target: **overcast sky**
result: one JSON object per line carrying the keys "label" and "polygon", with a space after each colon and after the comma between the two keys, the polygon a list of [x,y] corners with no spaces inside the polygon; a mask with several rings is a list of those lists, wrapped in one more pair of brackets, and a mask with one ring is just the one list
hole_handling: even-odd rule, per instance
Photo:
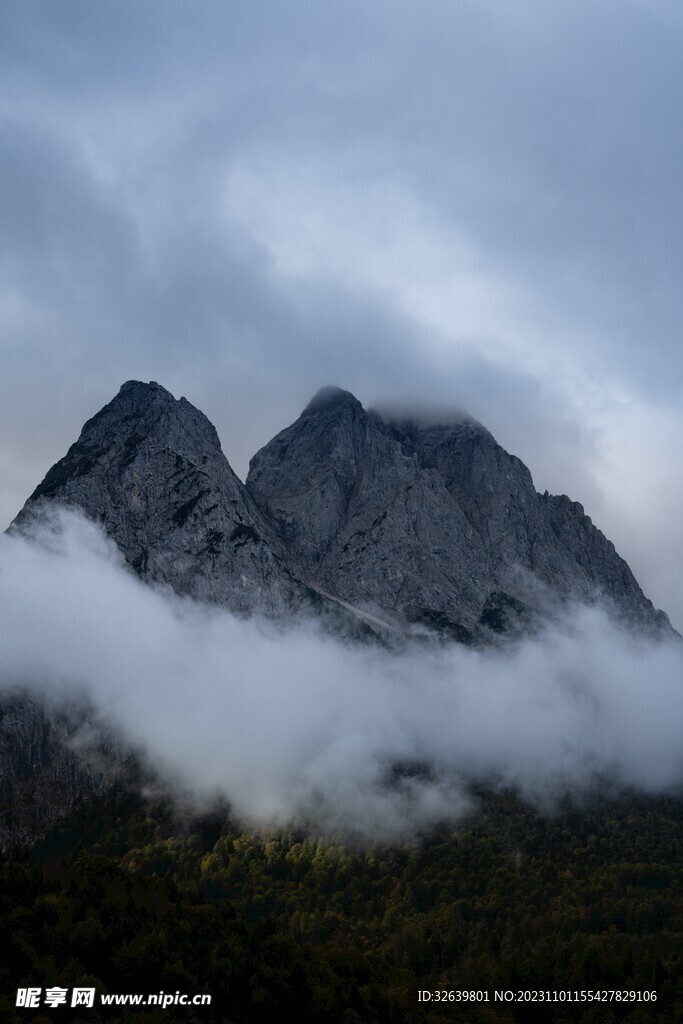
{"label": "overcast sky", "polygon": [[0,7],[0,519],[4,527],[87,419],[129,379],[155,380],[199,406],[217,426],[227,457],[242,477],[255,450],[296,417],[317,387],[330,382],[350,389],[366,404],[464,406],[530,466],[537,486],[578,499],[631,565],[648,595],[683,628],[682,554],[683,484],[682,328],[683,324],[683,125],[683,10],[665,0],[518,0],[419,0],[204,2],[200,0],[123,0],[105,5],[85,0],[7,0]]}

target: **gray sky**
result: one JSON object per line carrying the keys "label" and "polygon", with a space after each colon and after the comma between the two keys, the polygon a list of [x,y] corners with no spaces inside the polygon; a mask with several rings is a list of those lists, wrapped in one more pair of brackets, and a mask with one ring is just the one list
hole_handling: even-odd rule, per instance
{"label": "gray sky", "polygon": [[683,626],[682,552],[683,492],[682,331],[683,209],[682,174],[683,12],[666,0],[526,0],[310,2],[166,0],[94,4],[87,0],[7,0],[0,8],[0,341],[0,518],[4,526],[89,417],[129,378],[154,379],[200,406],[217,426],[227,456],[242,477],[254,451],[294,417],[322,383],[347,387],[365,402],[464,406],[530,466],[537,486],[575,497],[626,557],[649,596]]}

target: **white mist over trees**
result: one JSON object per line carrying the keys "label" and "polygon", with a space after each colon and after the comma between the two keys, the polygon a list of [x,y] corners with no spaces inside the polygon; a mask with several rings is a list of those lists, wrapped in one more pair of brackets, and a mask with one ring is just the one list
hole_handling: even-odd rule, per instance
{"label": "white mist over trees", "polygon": [[57,705],[67,697],[85,697],[103,728],[117,731],[179,790],[202,802],[222,793],[248,822],[267,825],[305,819],[324,827],[381,836],[398,835],[460,816],[469,809],[468,782],[518,787],[525,796],[549,806],[563,794],[581,795],[600,781],[655,792],[677,791],[683,778],[680,725],[683,720],[683,647],[678,640],[636,638],[617,625],[599,608],[574,605],[563,620],[501,650],[476,650],[457,645],[433,647],[417,642],[399,653],[347,644],[320,633],[315,624],[286,629],[176,597],[168,589],[145,586],[125,567],[116,547],[94,525],[73,512],[61,511],[31,539],[10,534],[0,538],[0,679],[5,693],[22,688]]}

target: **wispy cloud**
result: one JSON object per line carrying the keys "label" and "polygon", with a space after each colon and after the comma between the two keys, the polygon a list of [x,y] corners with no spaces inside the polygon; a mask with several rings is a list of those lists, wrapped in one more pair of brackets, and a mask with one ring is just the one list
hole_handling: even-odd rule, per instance
{"label": "wispy cloud", "polygon": [[547,806],[563,793],[581,795],[601,780],[654,792],[678,790],[683,782],[681,644],[637,639],[617,627],[600,610],[575,607],[562,624],[504,651],[481,652],[454,646],[435,650],[421,644],[400,654],[347,645],[320,634],[313,625],[284,630],[260,621],[245,621],[142,585],[122,564],[117,549],[92,525],[73,513],[61,513],[32,540],[10,535],[0,538],[0,678],[3,688],[22,687],[53,702],[85,694],[105,727],[117,730],[177,787],[201,801],[223,792],[248,822],[272,824],[303,818],[324,827],[382,836],[410,833],[444,819],[455,820],[469,807],[468,784],[473,780],[512,787]]}

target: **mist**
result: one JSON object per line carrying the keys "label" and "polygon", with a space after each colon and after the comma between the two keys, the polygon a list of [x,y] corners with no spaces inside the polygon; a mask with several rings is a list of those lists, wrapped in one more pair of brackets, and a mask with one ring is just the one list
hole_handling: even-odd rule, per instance
{"label": "mist", "polygon": [[472,811],[471,783],[510,787],[547,809],[565,794],[579,798],[601,783],[654,793],[678,792],[683,778],[683,748],[680,741],[683,718],[683,643],[633,637],[597,607],[573,606],[562,620],[534,637],[491,651],[414,642],[399,653],[376,647],[349,644],[323,634],[313,621],[284,629],[262,619],[242,619],[140,582],[127,568],[116,546],[94,525],[73,511],[57,510],[30,536],[0,536],[0,692],[26,691],[52,705],[75,700],[91,706],[95,723],[123,738],[176,791],[202,804],[221,796],[229,800],[237,815],[250,826],[275,826],[304,821],[325,829],[385,838],[414,833]]}

